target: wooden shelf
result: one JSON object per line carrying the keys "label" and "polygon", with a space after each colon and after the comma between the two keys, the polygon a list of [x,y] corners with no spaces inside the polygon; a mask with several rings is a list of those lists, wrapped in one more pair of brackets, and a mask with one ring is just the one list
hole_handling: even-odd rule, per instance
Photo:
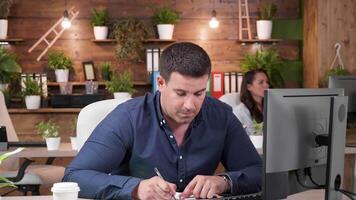
{"label": "wooden shelf", "polygon": [[173,43],[177,41],[177,40],[172,39],[170,40],[166,40],[158,39],[152,38],[154,39],[147,39],[143,42],[146,43]]}
{"label": "wooden shelf", "polygon": [[[135,84],[133,85],[138,86],[149,86],[153,84],[149,83],[148,83],[144,81],[137,81],[133,83]],[[73,86],[85,86],[85,82],[69,82],[72,83]],[[59,83],[57,82],[49,82],[48,81],[47,86],[59,86]],[[105,82],[101,82],[103,81],[99,82],[98,81],[99,86],[104,86],[105,84]]]}
{"label": "wooden shelf", "polygon": [[274,44],[279,42],[284,40],[280,39],[267,39],[263,40],[257,39],[250,39],[252,40],[246,39],[242,39],[244,40],[238,40],[236,41],[243,44],[250,43],[270,43]]}
{"label": "wooden shelf", "polygon": [[114,39],[107,39],[99,40],[93,39],[90,41],[97,43],[116,43],[116,40]]}
{"label": "wooden shelf", "polygon": [[[162,44],[173,43],[177,41],[175,40],[169,40],[153,39],[147,39],[142,42],[147,43],[153,43]],[[97,43],[115,43],[118,42],[114,39],[109,39],[99,40],[93,39],[90,41]]]}
{"label": "wooden shelf", "polygon": [[7,44],[12,43],[19,43],[24,42],[24,39],[16,38],[8,38],[6,39],[0,39],[0,44],[2,44],[9,43]]}
{"label": "wooden shelf", "polygon": [[24,114],[41,113],[79,113],[82,108],[42,108],[31,110],[24,108],[11,108],[7,111],[11,114]]}

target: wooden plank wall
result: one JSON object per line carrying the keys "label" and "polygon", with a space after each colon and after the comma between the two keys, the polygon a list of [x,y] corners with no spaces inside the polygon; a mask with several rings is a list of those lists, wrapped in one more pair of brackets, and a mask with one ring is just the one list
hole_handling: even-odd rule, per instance
{"label": "wooden plank wall", "polygon": [[[211,57],[215,71],[238,71],[240,61],[247,52],[254,51],[260,45],[252,44],[242,45],[236,42],[238,37],[237,0],[215,0],[215,8],[221,26],[217,29],[210,29],[208,25],[213,7],[213,0],[207,0],[114,0],[67,0],[67,7],[75,6],[80,13],[77,19],[73,21],[71,28],[65,32],[55,44],[52,49],[62,50],[74,60],[75,66],[70,78],[71,81],[84,81],[82,61],[93,60],[98,75],[98,65],[104,61],[110,61],[114,63],[117,70],[121,70],[125,67],[129,67],[133,70],[135,81],[146,81],[146,69],[144,64],[132,66],[119,66],[115,57],[115,43],[95,43],[90,40],[94,37],[90,21],[92,8],[108,8],[110,22],[121,18],[130,17],[136,17],[148,24],[153,13],[153,8],[164,5],[174,8],[181,13],[182,20],[175,26],[174,39],[181,41],[190,41],[201,45]],[[48,72],[49,78],[54,78],[53,72],[47,69],[47,60],[46,55],[39,63],[35,60],[41,52],[37,49],[30,53],[26,52],[63,14],[65,0],[16,0],[11,9],[9,20],[9,38],[23,38],[26,42],[7,46],[18,55],[19,60],[24,72],[35,73]],[[60,126],[60,132],[63,136],[63,141],[68,141],[72,131],[65,124],[71,124],[72,117],[65,114],[56,113],[50,114],[14,114],[11,117],[20,139],[26,140],[38,137],[35,131],[34,125],[41,121],[51,118],[65,126]],[[300,13],[299,6],[299,0],[275,0],[278,7],[278,18],[299,18]],[[273,46],[279,49],[283,57],[287,59],[296,59],[300,57],[300,51],[298,42],[286,41]],[[249,0],[250,12],[253,36],[257,34],[254,26],[257,16],[257,10],[260,0]],[[269,43],[261,47],[271,47]]]}
{"label": "wooden plank wall", "polygon": [[[174,38],[180,41],[191,41],[200,45],[209,53],[213,62],[214,71],[234,71],[239,70],[239,63],[246,52],[254,51],[256,45],[248,45],[242,46],[236,42],[238,31],[237,29],[238,25],[237,0],[215,0],[215,7],[220,23],[220,27],[215,30],[209,28],[208,24],[213,6],[213,0],[156,0],[152,1],[138,0],[131,1],[125,0],[109,1],[111,0],[67,0],[67,7],[75,6],[80,13],[78,17],[73,23],[71,28],[65,32],[63,36],[55,43],[53,49],[61,49],[73,59],[75,64],[74,73],[71,73],[71,81],[84,81],[84,76],[81,62],[88,60],[93,60],[97,71],[98,64],[104,61],[111,61],[116,63],[114,51],[115,44],[101,44],[90,42],[93,37],[93,32],[90,23],[91,12],[92,8],[108,8],[110,19],[112,21],[120,18],[131,17],[136,17],[149,24],[153,12],[152,8],[161,5],[167,5],[176,9],[181,13],[182,19],[176,26],[174,34]],[[39,63],[35,59],[41,52],[37,49],[30,53],[26,52],[52,25],[63,14],[64,6],[64,0],[16,0],[11,10],[9,21],[9,36],[13,38],[21,38],[26,39],[24,43],[10,46],[8,47],[18,54],[24,72],[48,72],[46,55]],[[276,0],[279,9],[278,18],[298,18],[300,13],[299,8],[299,0],[292,0],[286,1],[280,0]],[[281,42],[275,46],[281,50],[283,57],[290,59],[295,59],[299,57],[299,50],[298,43],[288,42]],[[255,30],[255,23],[257,15],[257,10],[260,0],[249,0],[253,35],[256,35]],[[134,72],[136,81],[145,81],[145,66],[143,64],[138,66],[129,66]],[[123,66],[116,65],[117,70],[123,70]],[[48,77],[54,77],[51,70]]]}
{"label": "wooden plank wall", "polygon": [[335,50],[334,46],[336,42],[339,42],[342,46],[340,53],[345,66],[352,74],[356,74],[356,23],[356,1],[350,0],[341,1],[327,0],[306,0],[304,4],[304,66],[304,86],[313,88],[318,87],[318,80],[322,77],[329,68],[335,55]]}

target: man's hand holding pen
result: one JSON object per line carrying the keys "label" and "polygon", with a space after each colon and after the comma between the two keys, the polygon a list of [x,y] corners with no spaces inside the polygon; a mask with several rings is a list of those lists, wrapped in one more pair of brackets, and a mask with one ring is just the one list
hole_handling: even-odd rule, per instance
{"label": "man's hand holding pen", "polygon": [[156,167],[154,172],[158,175],[148,179],[144,180],[140,182],[140,183],[134,191],[133,197],[136,199],[144,200],[149,199],[155,199],[160,200],[160,199],[164,200],[171,199],[176,199],[174,198],[176,191],[176,185],[172,183],[165,181],[160,173]]}

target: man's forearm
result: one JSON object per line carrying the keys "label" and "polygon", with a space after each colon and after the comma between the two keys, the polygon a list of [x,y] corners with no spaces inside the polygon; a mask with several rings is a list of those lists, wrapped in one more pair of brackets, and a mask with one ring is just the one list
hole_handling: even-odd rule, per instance
{"label": "man's forearm", "polygon": [[111,199],[131,199],[133,190],[137,186],[141,179],[133,177],[126,176],[112,175],[96,171],[90,170],[80,170],[72,168],[67,168],[64,176],[63,181],[69,181],[78,182],[80,189],[79,196],[86,198]]}

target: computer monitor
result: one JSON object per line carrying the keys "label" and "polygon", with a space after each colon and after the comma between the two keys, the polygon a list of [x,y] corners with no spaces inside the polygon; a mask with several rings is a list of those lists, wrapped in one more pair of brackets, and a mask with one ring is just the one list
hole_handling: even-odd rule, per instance
{"label": "computer monitor", "polygon": [[264,108],[264,121],[263,164],[264,170],[262,195],[264,200],[271,200],[287,198],[289,195],[300,192],[323,185],[326,190],[325,199],[336,200],[341,199],[341,194],[336,191],[338,187],[341,187],[343,171],[346,124],[347,97],[343,96],[343,89],[270,89],[265,91]]}
{"label": "computer monitor", "polygon": [[344,95],[349,97],[348,98],[348,121],[351,122],[356,122],[356,76],[329,76],[328,87],[331,88],[343,88],[344,90]]}

